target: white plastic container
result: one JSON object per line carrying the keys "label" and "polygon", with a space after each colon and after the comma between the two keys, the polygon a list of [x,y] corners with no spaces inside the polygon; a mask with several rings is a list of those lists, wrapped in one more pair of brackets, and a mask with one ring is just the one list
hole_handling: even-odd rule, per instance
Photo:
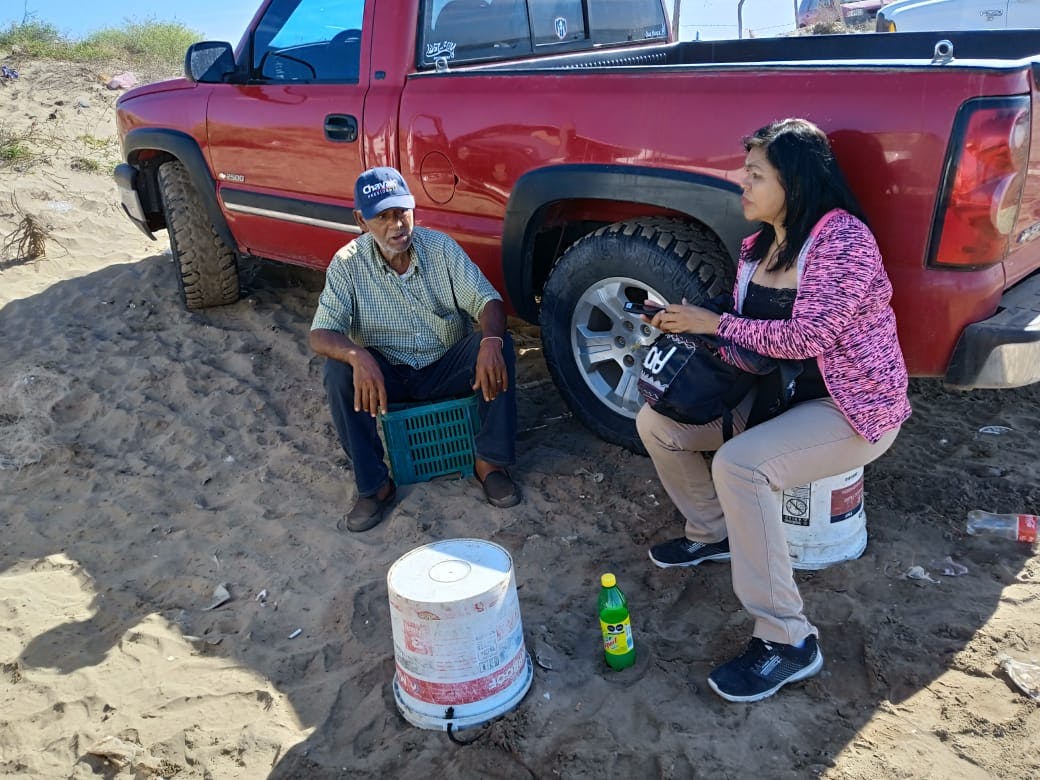
{"label": "white plastic container", "polygon": [[525,646],[511,557],[504,548],[478,538],[440,541],[414,549],[397,560],[388,571],[387,579],[396,666],[393,685],[396,704],[407,721],[421,728],[437,730],[460,729],[479,725],[506,713],[522,699],[531,685],[534,670]]}
{"label": "white plastic container", "polygon": [[783,491],[781,496],[782,516],[793,568],[803,570],[814,570],[859,557],[865,549],[867,541],[866,520],[863,503],[863,468],[858,468],[846,473],[818,480],[809,484]]}

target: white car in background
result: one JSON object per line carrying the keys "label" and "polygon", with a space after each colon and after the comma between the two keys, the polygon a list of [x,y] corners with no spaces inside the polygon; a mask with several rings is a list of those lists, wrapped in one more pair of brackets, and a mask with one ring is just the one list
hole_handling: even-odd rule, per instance
{"label": "white car in background", "polygon": [[939,30],[967,30],[1040,28],[1040,0],[897,0],[878,11],[876,26],[877,32],[905,32]]}

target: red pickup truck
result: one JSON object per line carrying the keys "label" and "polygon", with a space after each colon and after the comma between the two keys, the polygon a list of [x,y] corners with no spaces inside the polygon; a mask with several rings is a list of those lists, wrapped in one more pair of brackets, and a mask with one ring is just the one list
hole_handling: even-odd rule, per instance
{"label": "red pickup truck", "polygon": [[1040,380],[1040,124],[1040,44],[1031,31],[841,35],[712,42],[675,42],[663,3],[651,0],[265,0],[238,46],[206,41],[188,50],[185,78],[139,87],[118,100],[117,120],[125,161],[115,172],[126,213],[148,234],[167,228],[189,309],[232,303],[238,298],[237,261],[248,254],[323,269],[337,248],[359,232],[352,215],[352,183],[369,165],[396,165],[416,195],[416,222],[454,235],[505,296],[513,314],[541,326],[545,358],[558,388],[578,418],[604,438],[636,449],[637,369],[654,333],[622,308],[625,301],[701,299],[729,289],[740,240],[753,230],[740,211],[741,137],[776,117],[805,116],[826,129],[880,244],[893,286],[901,343],[912,375],[939,378],[956,388],[1019,386]]}

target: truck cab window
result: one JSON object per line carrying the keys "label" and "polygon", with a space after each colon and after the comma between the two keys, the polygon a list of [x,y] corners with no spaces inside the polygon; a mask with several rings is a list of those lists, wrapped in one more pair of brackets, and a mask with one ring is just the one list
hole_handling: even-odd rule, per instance
{"label": "truck cab window", "polygon": [[511,58],[553,48],[569,51],[607,43],[643,42],[667,39],[667,21],[663,4],[658,0],[432,0],[424,5],[421,66],[430,67],[440,59],[450,63]]}
{"label": "truck cab window", "polygon": [[276,0],[269,7],[254,32],[251,44],[252,79],[265,82],[287,82],[292,81],[315,82],[358,83],[360,70],[361,31],[365,0]]}
{"label": "truck cab window", "polygon": [[586,39],[586,25],[582,0],[529,0],[535,46],[555,45]]}
{"label": "truck cab window", "polygon": [[662,4],[658,2],[631,2],[631,0],[589,0],[588,4],[592,40],[597,44],[629,42],[646,42],[666,39],[668,24]]}
{"label": "truck cab window", "polygon": [[424,18],[425,45],[423,49],[423,63],[430,64],[441,58],[451,61],[500,58],[530,52],[530,35],[525,0],[434,0],[427,4]]}

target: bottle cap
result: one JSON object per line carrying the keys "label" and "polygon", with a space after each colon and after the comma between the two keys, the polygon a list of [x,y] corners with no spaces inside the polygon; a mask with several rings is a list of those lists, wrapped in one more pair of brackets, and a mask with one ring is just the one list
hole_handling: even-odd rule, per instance
{"label": "bottle cap", "polygon": [[602,587],[610,588],[616,586],[616,576],[612,573],[604,573],[601,577],[601,583]]}

